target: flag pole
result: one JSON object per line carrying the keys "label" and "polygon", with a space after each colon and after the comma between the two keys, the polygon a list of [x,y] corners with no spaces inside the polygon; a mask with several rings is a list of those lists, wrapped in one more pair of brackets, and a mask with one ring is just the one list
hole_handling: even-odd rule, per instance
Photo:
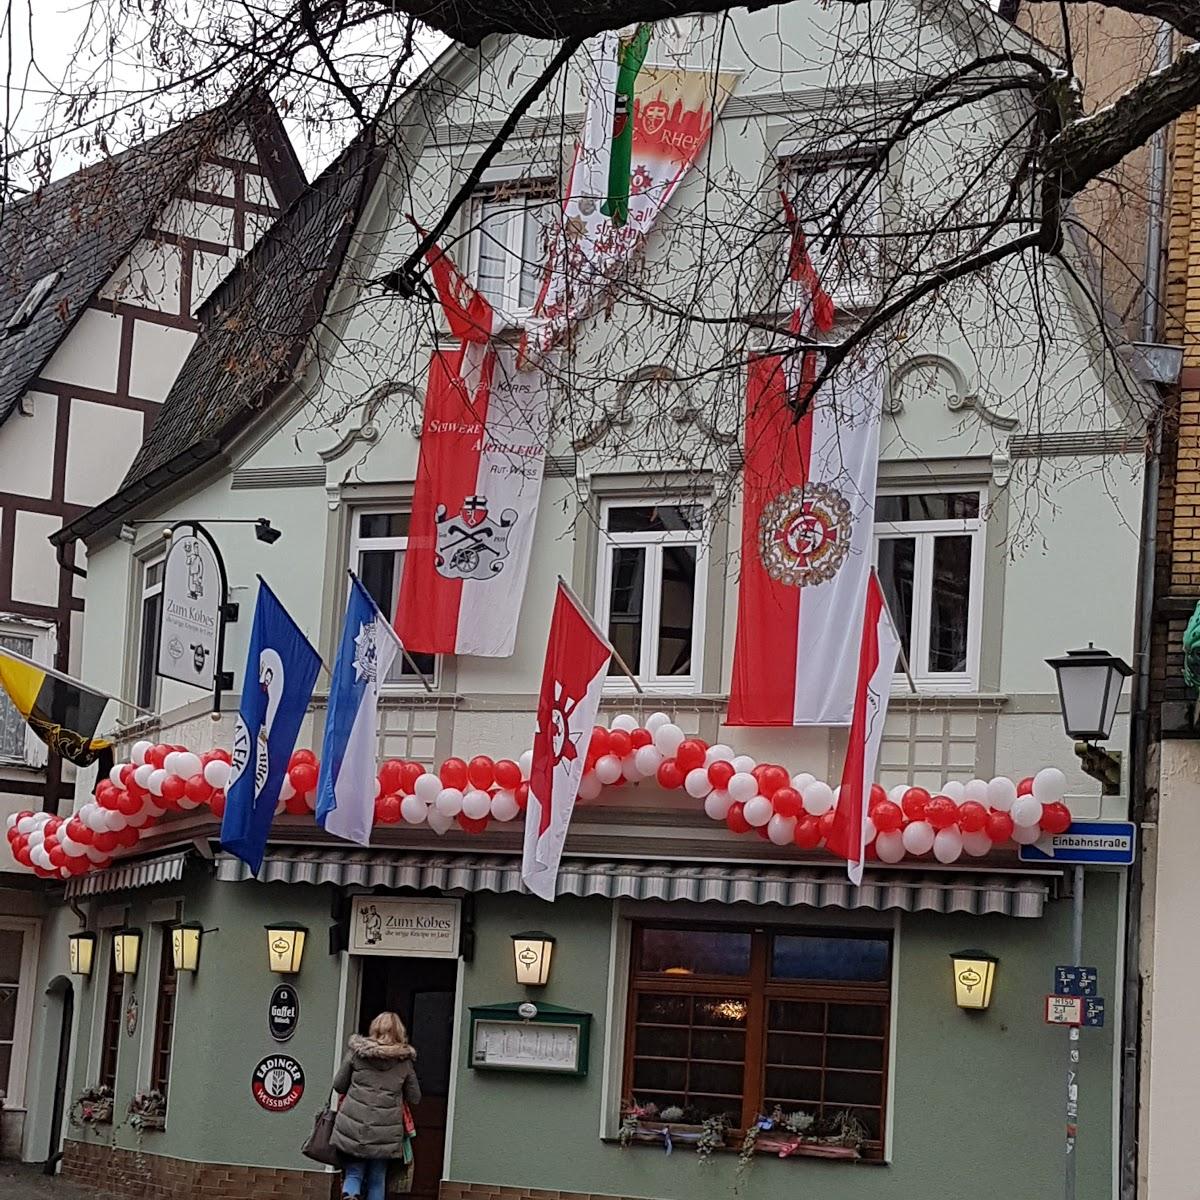
{"label": "flag pole", "polygon": [[141,713],[155,715],[154,710],[143,707],[120,696],[88,684],[65,673],[40,663],[6,647],[0,647],[0,654],[38,670],[45,674],[76,686]]}
{"label": "flag pole", "polygon": [[608,646],[615,661],[630,681],[639,695],[644,694],[643,688],[621,655],[611,643],[608,637],[600,628],[579,598],[561,575],[557,577],[559,583],[578,610],[595,635]]}
{"label": "flag pole", "polygon": [[[919,694],[912,675],[906,653],[897,626],[891,613],[886,594],[880,583],[880,593],[883,603],[883,610],[891,627],[896,639],[899,659],[913,695]],[[877,570],[872,566],[871,575],[879,582]]]}
{"label": "flag pole", "polygon": [[[399,648],[404,658],[421,681],[427,694],[432,694],[434,689],[431,682],[420,669],[390,622],[379,608],[375,605],[377,611],[384,620],[384,625]],[[351,580],[362,584],[352,569],[347,570]],[[374,600],[372,596],[372,604]]]}

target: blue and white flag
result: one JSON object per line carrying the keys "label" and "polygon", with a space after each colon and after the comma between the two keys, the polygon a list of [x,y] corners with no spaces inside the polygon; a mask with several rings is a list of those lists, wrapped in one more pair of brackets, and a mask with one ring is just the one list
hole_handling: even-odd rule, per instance
{"label": "blue and white flag", "polygon": [[221,829],[221,846],[245,862],[256,875],[259,870],[286,772],[321,664],[320,656],[261,577],[232,748],[232,770],[226,790],[226,806]]}
{"label": "blue and white flag", "polygon": [[400,647],[394,631],[360,581],[353,574],[344,627],[333,674],[321,757],[316,814],[317,821],[328,833],[368,846],[373,825],[377,777],[377,706],[380,680],[386,677]]}

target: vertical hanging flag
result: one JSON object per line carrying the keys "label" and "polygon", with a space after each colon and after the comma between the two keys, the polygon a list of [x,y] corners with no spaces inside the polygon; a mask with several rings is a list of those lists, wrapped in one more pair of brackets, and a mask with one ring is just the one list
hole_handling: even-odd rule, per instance
{"label": "vertical hanging flag", "polygon": [[788,280],[802,291],[797,297],[790,321],[790,330],[794,333],[807,333],[814,330],[824,334],[832,330],[835,316],[834,303],[824,288],[817,274],[807,247],[806,235],[794,207],[785,190],[781,189],[780,194],[785,220],[789,233]]}
{"label": "vertical hanging flag", "polygon": [[613,225],[619,228],[625,225],[629,212],[630,181],[634,131],[633,115],[635,82],[644,62],[653,26],[647,22],[639,25],[630,39],[621,39],[618,55],[618,67],[613,108],[613,118],[609,156],[608,197],[601,207],[601,212],[612,220]]}
{"label": "vertical hanging flag", "polygon": [[264,581],[260,579],[232,751],[232,768],[226,791],[226,806],[221,829],[221,846],[237,856],[256,874],[259,870],[287,768],[314,686],[322,659]]}
{"label": "vertical hanging flag", "polygon": [[515,347],[466,342],[455,352],[436,351],[431,361],[410,530],[396,618],[396,630],[409,651],[504,657],[512,654],[531,552],[544,466],[549,414],[547,377],[538,365],[518,370]]}
{"label": "vertical hanging flag", "polygon": [[529,785],[521,875],[529,890],[547,901],[555,898],[557,875],[571,817],[584,769],[588,740],[594,727],[604,682],[613,650],[589,616],[582,610],[568,588],[560,581],[555,601],[540,692]]}
{"label": "vertical hanging flag", "polygon": [[397,637],[358,578],[352,575],[343,631],[334,668],[322,748],[315,820],[329,833],[368,846],[374,819],[377,747],[377,715],[379,683],[387,675],[400,648]]}
{"label": "vertical hanging flag", "polygon": [[[728,725],[740,726],[845,725],[851,721],[855,691],[860,625],[871,559],[882,393],[881,366],[873,352],[863,364],[849,364],[814,397],[799,422],[786,399],[792,386],[787,365],[777,356],[763,356],[751,362],[748,377],[739,598]],[[796,356],[812,364],[813,355]]]}
{"label": "vertical hanging flag", "polygon": [[[497,331],[517,324],[514,319],[498,309],[463,276],[448,254],[436,243],[425,255],[452,336],[462,342],[487,343]],[[425,233],[410,215],[410,220],[421,236]]]}
{"label": "vertical hanging flag", "polygon": [[878,578],[872,570],[869,577],[862,629],[855,703],[837,808],[826,844],[830,852],[845,858],[850,882],[861,885],[866,844],[865,827],[872,785],[875,777],[889,696],[900,647],[899,637],[892,622]]}

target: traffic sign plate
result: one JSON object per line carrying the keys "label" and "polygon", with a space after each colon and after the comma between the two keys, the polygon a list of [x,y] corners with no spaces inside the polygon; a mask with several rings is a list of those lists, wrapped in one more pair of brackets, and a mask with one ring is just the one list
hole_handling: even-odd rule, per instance
{"label": "traffic sign plate", "polygon": [[1095,997],[1098,993],[1098,973],[1095,967],[1065,966],[1060,965],[1055,967],[1055,982],[1054,989],[1056,994],[1070,996]]}
{"label": "traffic sign plate", "polygon": [[1083,1025],[1089,1027],[1103,1027],[1105,1015],[1105,999],[1098,997],[1086,997],[1084,1000]]}
{"label": "traffic sign plate", "polygon": [[1092,821],[1074,821],[1065,832],[1046,836],[1036,843],[1019,846],[1019,859],[1024,862],[1109,865],[1128,866],[1133,861],[1137,827],[1128,822]]}
{"label": "traffic sign plate", "polygon": [[1084,1015],[1084,998],[1075,996],[1047,995],[1046,999],[1045,1022],[1052,1024],[1075,1026],[1082,1024]]}

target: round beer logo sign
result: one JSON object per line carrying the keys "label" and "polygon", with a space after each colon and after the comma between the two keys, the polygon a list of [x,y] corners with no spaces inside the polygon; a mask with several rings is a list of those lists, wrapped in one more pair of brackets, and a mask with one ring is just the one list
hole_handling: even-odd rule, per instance
{"label": "round beer logo sign", "polygon": [[771,579],[789,586],[816,585],[833,578],[848,554],[852,530],[851,508],[841,493],[826,484],[811,483],[804,487],[790,488],[763,507],[759,523],[759,552],[764,567]]}
{"label": "round beer logo sign", "polygon": [[254,1071],[252,1078],[252,1093],[256,1102],[265,1110],[273,1112],[287,1111],[295,1107],[303,1095],[305,1079],[302,1067],[294,1058],[284,1055],[272,1055],[260,1061]]}
{"label": "round beer logo sign", "polygon": [[299,1003],[296,991],[291,985],[283,984],[275,988],[270,999],[269,1012],[269,1030],[272,1038],[278,1042],[284,1042],[290,1039],[295,1032],[299,1017]]}

